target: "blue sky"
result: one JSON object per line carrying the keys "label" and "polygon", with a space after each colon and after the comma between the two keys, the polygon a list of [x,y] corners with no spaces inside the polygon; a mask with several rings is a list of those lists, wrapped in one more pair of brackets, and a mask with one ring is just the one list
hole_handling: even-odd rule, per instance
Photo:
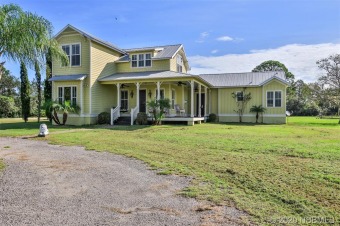
{"label": "blue sky", "polygon": [[[340,0],[209,0],[157,0],[92,1],[88,0],[70,1],[39,0],[23,1],[5,1],[1,4],[14,3],[19,5],[25,10],[30,11],[42,16],[51,21],[56,33],[66,25],[70,24],[122,48],[151,46],[182,43],[185,48],[192,69],[190,73],[208,73],[241,72],[250,71],[257,65],[266,60],[278,60],[285,64],[297,77],[309,81],[314,81],[320,73],[315,64],[316,60],[335,53],[340,53]],[[7,61],[5,65],[15,75],[19,75],[19,64]],[[30,71],[30,77],[34,77],[34,72]]]}

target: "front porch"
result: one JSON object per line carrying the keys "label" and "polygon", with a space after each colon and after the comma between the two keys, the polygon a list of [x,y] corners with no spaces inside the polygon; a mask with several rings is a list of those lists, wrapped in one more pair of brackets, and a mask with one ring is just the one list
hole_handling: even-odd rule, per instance
{"label": "front porch", "polygon": [[167,71],[164,72],[159,72],[116,74],[100,79],[100,83],[104,85],[113,85],[115,97],[115,107],[111,109],[111,125],[114,125],[115,121],[120,117],[129,115],[131,122],[130,124],[133,125],[139,112],[146,112],[149,116],[149,109],[147,103],[154,99],[158,100],[166,98],[170,100],[170,107],[165,117],[162,121],[167,122],[187,122],[188,125],[194,125],[195,122],[200,124],[208,116],[210,112],[208,108],[210,106],[208,102],[208,85],[197,76]]}

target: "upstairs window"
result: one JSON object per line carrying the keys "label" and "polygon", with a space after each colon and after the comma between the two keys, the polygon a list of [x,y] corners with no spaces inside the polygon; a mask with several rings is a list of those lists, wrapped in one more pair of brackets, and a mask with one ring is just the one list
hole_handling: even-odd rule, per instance
{"label": "upstairs window", "polygon": [[[80,66],[81,64],[81,53],[80,55],[81,49],[80,44],[72,44],[68,45],[62,45],[62,48],[67,56],[68,56],[70,66]],[[67,65],[63,65],[61,66],[65,66]]]}
{"label": "upstairs window", "polygon": [[267,107],[281,107],[282,105],[282,92],[280,91],[267,91]]}
{"label": "upstairs window", "polygon": [[182,72],[183,66],[183,59],[181,55],[177,55],[176,62],[177,68],[177,72]]}
{"label": "upstairs window", "polygon": [[72,105],[76,105],[77,101],[77,87],[75,86],[71,86],[73,87],[58,87],[58,102],[59,104],[63,104],[65,101],[69,101],[71,104]]}
{"label": "upstairs window", "polygon": [[151,53],[148,53],[144,54],[137,54],[131,55],[131,67],[151,67]]}

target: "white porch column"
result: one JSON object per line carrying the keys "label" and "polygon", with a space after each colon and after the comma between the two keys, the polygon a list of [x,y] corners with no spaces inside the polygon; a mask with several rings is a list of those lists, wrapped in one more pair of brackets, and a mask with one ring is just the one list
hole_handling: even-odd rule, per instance
{"label": "white porch column", "polygon": [[208,116],[207,115],[207,108],[208,96],[207,87],[205,87],[205,96],[204,111],[204,117]]}
{"label": "white porch column", "polygon": [[[185,100],[184,95],[185,97],[184,90],[184,85],[182,85],[182,109],[187,109],[185,107]],[[186,111],[187,111],[188,110],[186,110]]]}
{"label": "white porch column", "polygon": [[199,101],[198,106],[198,117],[201,117],[201,105],[202,107],[201,102],[201,84],[198,84],[199,92],[199,98],[198,103]]}
{"label": "white porch column", "polygon": [[191,116],[189,116],[193,118],[194,116],[194,82],[193,80],[189,83],[191,83]]}
{"label": "white porch column", "polygon": [[118,114],[120,117],[120,83],[115,84],[117,85],[117,107],[119,107],[119,111]]}
{"label": "white porch column", "polygon": [[209,113],[208,111],[209,114],[213,112],[211,112],[212,110],[212,100],[211,93],[211,89],[209,89]]}
{"label": "white porch column", "polygon": [[139,94],[140,84],[138,81],[136,84],[137,95],[136,102],[137,102],[136,105],[138,109],[138,112],[140,107],[139,104],[139,97],[140,99]]}
{"label": "white porch column", "polygon": [[157,85],[157,100],[160,100],[160,83],[158,80]]}
{"label": "white porch column", "polygon": [[80,114],[83,115],[83,111],[84,113],[83,108],[83,88],[84,84],[82,79],[81,82],[80,86],[81,84],[80,91],[80,112],[81,110]]}

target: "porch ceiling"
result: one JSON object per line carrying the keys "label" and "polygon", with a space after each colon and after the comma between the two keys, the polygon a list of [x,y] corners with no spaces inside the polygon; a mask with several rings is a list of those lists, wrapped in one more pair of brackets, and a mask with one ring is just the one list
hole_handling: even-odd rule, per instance
{"label": "porch ceiling", "polygon": [[194,80],[194,81],[203,85],[204,86],[210,87],[211,85],[205,81],[203,80],[198,76],[189,74],[181,73],[170,71],[156,71],[152,72],[141,72],[123,73],[119,73],[107,76],[98,80],[100,83],[105,84],[127,83],[144,82],[155,82],[159,81],[176,82],[182,82]]}

